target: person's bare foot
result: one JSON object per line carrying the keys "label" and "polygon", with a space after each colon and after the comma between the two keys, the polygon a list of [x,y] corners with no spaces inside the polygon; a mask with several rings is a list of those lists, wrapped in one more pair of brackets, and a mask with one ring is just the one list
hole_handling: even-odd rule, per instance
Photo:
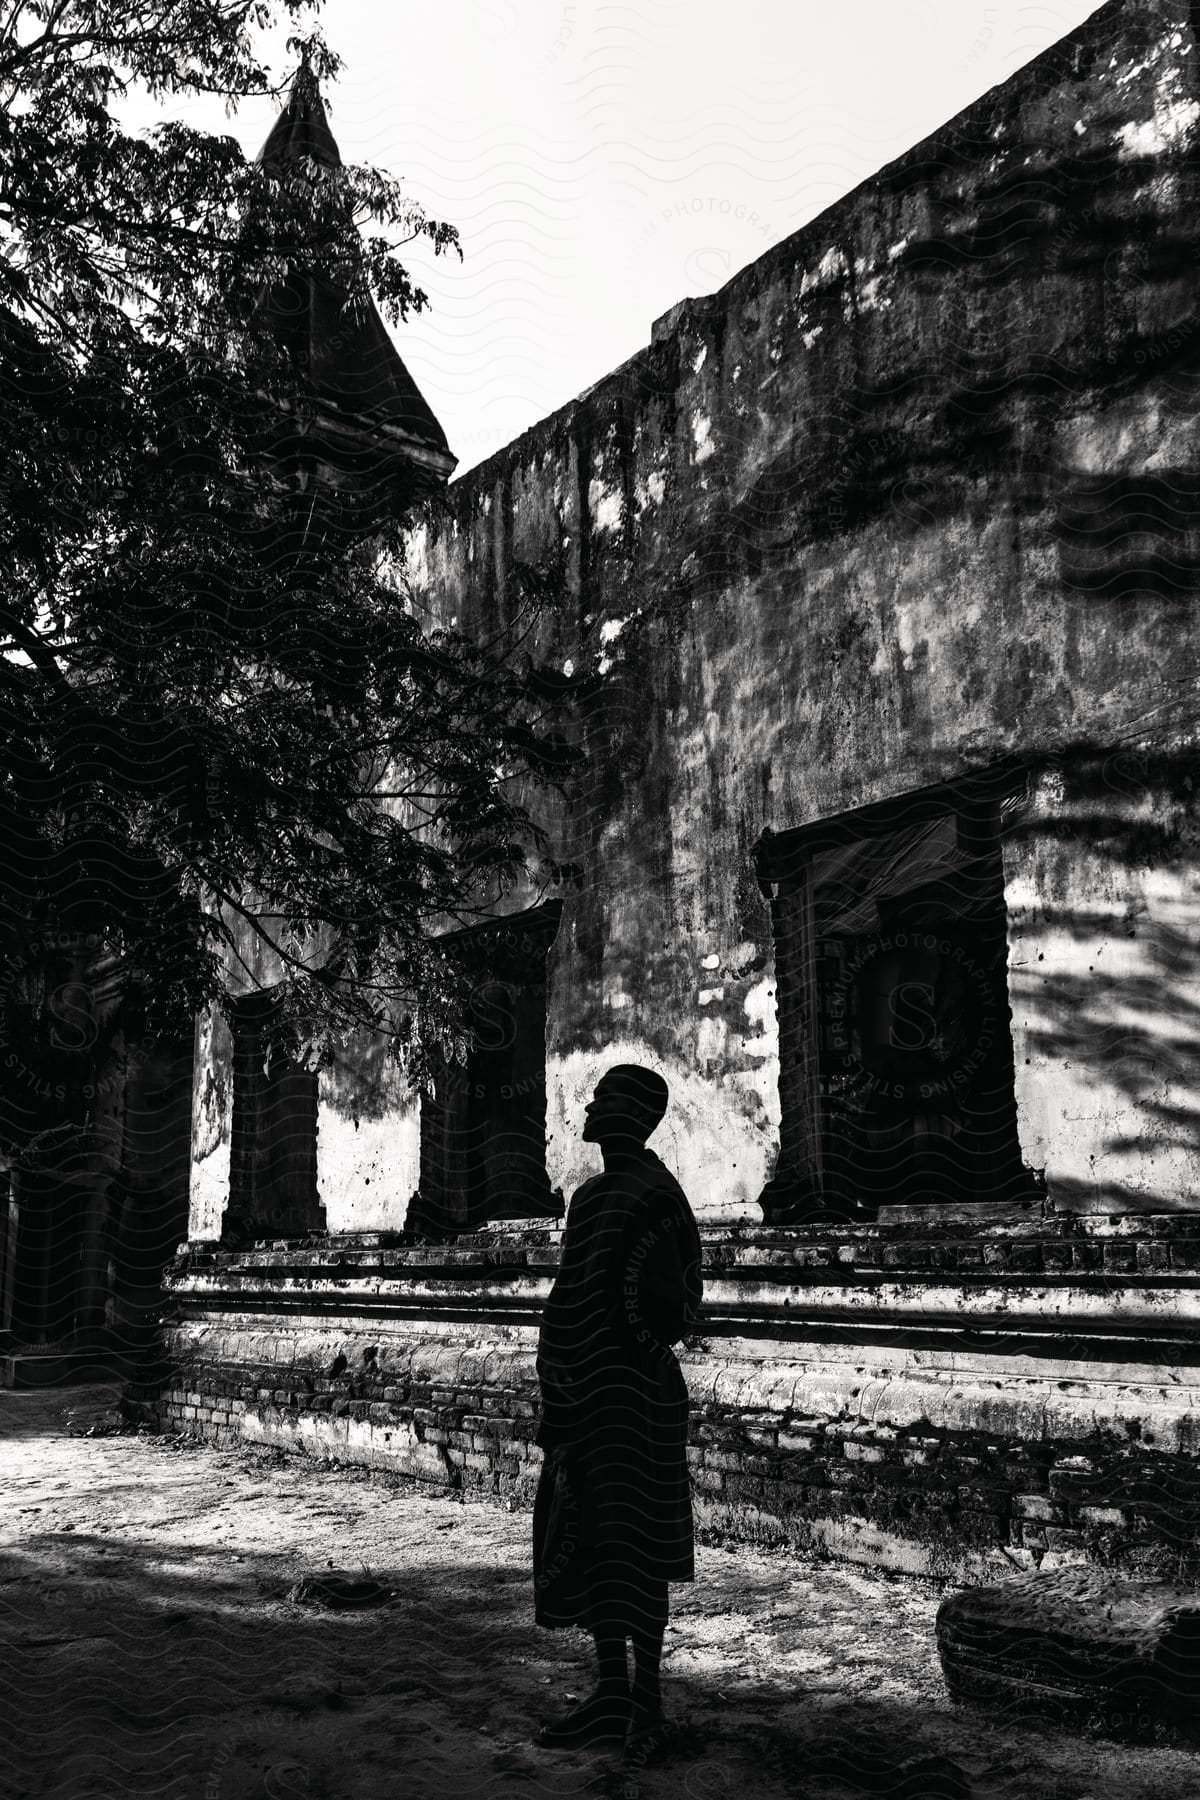
{"label": "person's bare foot", "polygon": [[631,1706],[628,1693],[597,1692],[558,1720],[543,1727],[533,1738],[534,1746],[550,1749],[564,1749],[594,1747],[608,1743],[619,1747],[624,1741],[631,1721]]}

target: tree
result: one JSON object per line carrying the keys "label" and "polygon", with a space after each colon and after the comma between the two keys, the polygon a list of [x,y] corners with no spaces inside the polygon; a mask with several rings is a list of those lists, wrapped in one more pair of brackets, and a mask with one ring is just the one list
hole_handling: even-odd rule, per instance
{"label": "tree", "polygon": [[[522,781],[551,777],[569,760],[517,660],[422,624],[405,593],[401,560],[404,509],[421,487],[411,465],[379,460],[368,482],[323,473],[311,383],[279,320],[291,283],[315,279],[358,308],[374,294],[393,323],[427,304],[396,252],[417,236],[441,251],[457,246],[453,228],[429,220],[395,181],[372,169],[309,163],[284,171],[247,160],[234,140],[167,123],[144,137],[122,127],[122,99],[140,86],[157,96],[277,92],[256,46],[267,27],[311,9],[298,0],[16,0],[0,27],[0,842],[8,950],[83,930],[99,935],[145,998],[154,1026],[171,1026],[222,994],[222,959],[247,934],[267,934],[283,961],[288,1012],[319,1043],[355,1025],[409,1019],[396,1042],[414,1060],[459,1029],[457,972],[431,927],[470,917],[538,861],[543,843],[522,801]],[[337,62],[315,33],[303,41],[302,83],[334,74]]]}

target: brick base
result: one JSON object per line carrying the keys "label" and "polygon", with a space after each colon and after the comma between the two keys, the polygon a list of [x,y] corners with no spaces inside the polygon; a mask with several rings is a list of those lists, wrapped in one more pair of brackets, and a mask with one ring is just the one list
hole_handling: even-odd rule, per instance
{"label": "brick base", "polygon": [[[697,1524],[710,1535],[793,1547],[918,1574],[974,1579],[1086,1561],[1133,1574],[1189,1579],[1200,1575],[1200,1375],[1184,1333],[1194,1274],[1113,1272],[1075,1288],[947,1287],[945,1275],[895,1268],[894,1243],[860,1237],[841,1288],[824,1266],[808,1275],[802,1259],[815,1249],[796,1231],[785,1239],[707,1244],[706,1337],[691,1341],[681,1356],[693,1403],[690,1456]],[[237,1253],[190,1251],[172,1278],[181,1316],[167,1334],[168,1382],[139,1403],[165,1429],[193,1432],[219,1444],[253,1442],[529,1505],[538,1481],[536,1351],[537,1319],[558,1253],[544,1233],[527,1241],[396,1250],[374,1243],[265,1246]],[[1173,1336],[1134,1338],[1126,1322],[1171,1307]],[[992,1348],[965,1347],[959,1303],[995,1342]],[[1042,1309],[1052,1303],[1074,1315],[1057,1328]],[[881,1272],[863,1279],[867,1256]]]}
{"label": "brick base", "polygon": [[[1127,1571],[1178,1578],[1199,1573],[1200,1465],[1193,1457],[1145,1450],[1107,1429],[1089,1437],[1027,1443],[976,1430],[946,1428],[922,1419],[904,1427],[858,1420],[848,1392],[846,1417],[706,1404],[693,1409],[689,1452],[697,1526],[708,1535],[822,1552],[855,1562],[929,1576],[977,1576],[1089,1561]],[[530,1506],[542,1458],[534,1439],[537,1407],[531,1356],[506,1356],[505,1384],[492,1385],[471,1372],[487,1354],[449,1352],[435,1343],[409,1353],[407,1369],[376,1369],[378,1348],[362,1343],[354,1371],[312,1373],[309,1369],[196,1364],[155,1399],[151,1411],[163,1429],[193,1433],[219,1445],[253,1442]],[[421,1361],[460,1365],[422,1379]],[[690,1366],[712,1383],[714,1369],[707,1356]]]}

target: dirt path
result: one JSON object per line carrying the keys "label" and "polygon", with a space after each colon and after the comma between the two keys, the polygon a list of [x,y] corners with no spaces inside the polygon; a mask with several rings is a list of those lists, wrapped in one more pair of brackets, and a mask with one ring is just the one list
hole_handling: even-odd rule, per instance
{"label": "dirt path", "polygon": [[[588,1686],[589,1644],[580,1636],[540,1632],[531,1624],[527,1516],[443,1499],[353,1473],[141,1436],[104,1435],[114,1394],[95,1388],[52,1394],[0,1394],[0,1689],[7,1768],[0,1767],[3,1800],[260,1800],[441,1800],[441,1796],[618,1794],[624,1800],[719,1800],[736,1795],[846,1800],[862,1794],[916,1800],[1200,1800],[1200,1755],[1096,1744],[1035,1721],[1016,1722],[954,1706],[943,1691],[931,1634],[938,1595],[924,1586],[777,1555],[703,1548],[695,1587],[678,1590],[665,1667],[667,1707],[683,1728],[669,1764],[633,1773],[597,1756],[537,1753],[527,1740],[538,1723]],[[395,1595],[380,1608],[340,1613],[288,1598],[297,1579],[334,1569],[381,1580]]]}

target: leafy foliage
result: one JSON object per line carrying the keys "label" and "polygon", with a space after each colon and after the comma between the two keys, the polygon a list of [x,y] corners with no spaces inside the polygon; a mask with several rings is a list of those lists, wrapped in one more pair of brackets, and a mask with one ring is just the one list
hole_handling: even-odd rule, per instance
{"label": "leafy foliage", "polygon": [[[274,172],[246,159],[235,141],[170,123],[143,137],[122,127],[122,104],[130,93],[248,95],[275,91],[256,45],[301,0],[25,0],[0,23],[0,838],[4,872],[3,925],[11,944],[56,930],[98,932],[146,992],[156,1021],[173,1024],[221,991],[222,959],[266,947],[269,967],[286,978],[290,1011],[318,1039],[409,1012],[409,1055],[457,1033],[456,975],[430,928],[486,908],[538,854],[540,839],[520,801],[529,778],[550,779],[570,757],[546,731],[545,699],[503,658],[420,622],[402,581],[402,516],[415,494],[410,467],[393,459],[362,475],[332,473],[317,454],[312,395],[262,301],[297,269],[334,283],[352,306],[371,291],[394,322],[427,304],[396,252],[418,235],[440,250],[457,245],[452,227],[429,220],[394,181],[375,170],[316,163]],[[314,33],[303,44],[313,78],[336,72],[336,60]]]}

